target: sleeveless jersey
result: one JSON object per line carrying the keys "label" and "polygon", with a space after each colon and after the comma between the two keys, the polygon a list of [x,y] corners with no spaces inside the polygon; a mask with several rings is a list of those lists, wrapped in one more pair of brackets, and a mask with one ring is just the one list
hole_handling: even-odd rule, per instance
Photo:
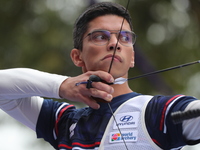
{"label": "sleeveless jersey", "polygon": [[148,102],[151,100],[152,96],[142,95],[133,98],[123,104],[116,110],[114,114],[115,118],[113,117],[111,118],[107,127],[100,145],[99,150],[120,150],[124,149],[147,150],[161,150],[152,140],[149,135],[145,126],[144,121],[145,108],[146,108]]}

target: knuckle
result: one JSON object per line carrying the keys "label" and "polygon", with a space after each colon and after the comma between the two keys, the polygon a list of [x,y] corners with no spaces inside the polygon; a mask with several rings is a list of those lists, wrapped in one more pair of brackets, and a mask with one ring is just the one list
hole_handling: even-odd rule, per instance
{"label": "knuckle", "polygon": [[93,88],[89,91],[91,91],[91,95],[93,96],[97,96],[99,92],[98,91],[97,89]]}
{"label": "knuckle", "polygon": [[92,90],[92,96],[94,97],[101,98],[106,100],[107,99],[107,95],[108,95],[106,92],[97,90]]}

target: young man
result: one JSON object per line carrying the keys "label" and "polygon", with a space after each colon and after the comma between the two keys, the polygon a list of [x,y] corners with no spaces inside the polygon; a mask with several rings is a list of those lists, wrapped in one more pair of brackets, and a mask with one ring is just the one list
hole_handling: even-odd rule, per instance
{"label": "young man", "polygon": [[[74,48],[71,52],[71,57],[75,65],[82,68],[83,74],[79,76],[70,78],[63,76],[45,73],[30,69],[10,69],[0,71],[0,107],[6,112],[32,129],[36,131],[38,138],[43,138],[51,144],[56,149],[64,150],[65,149],[103,149],[107,150],[136,149],[150,150],[163,149],[179,149],[187,144],[193,144],[198,143],[200,136],[200,130],[198,127],[200,120],[199,118],[184,121],[179,124],[174,124],[170,116],[172,112],[199,108],[200,104],[199,100],[192,97],[182,95],[168,96],[151,96],[139,94],[133,91],[129,88],[128,83],[108,85],[102,82],[92,82],[92,88],[87,88],[83,83],[87,81],[90,75],[97,75],[103,80],[108,83],[113,83],[115,79],[128,77],[128,71],[130,67],[134,67],[134,51],[132,46],[135,42],[135,35],[132,31],[131,19],[125,8],[117,4],[105,2],[99,3],[87,9],[76,21],[74,31]],[[65,98],[70,100],[83,102],[91,107],[82,108],[76,110],[75,106],[65,103],[61,103],[45,99],[37,96],[57,98]],[[107,73],[113,53],[116,46],[116,53],[114,56],[112,68],[110,74]],[[110,103],[95,102],[95,98],[101,98]],[[120,30],[124,17],[125,18],[121,32]],[[115,46],[119,38],[119,43]]]}

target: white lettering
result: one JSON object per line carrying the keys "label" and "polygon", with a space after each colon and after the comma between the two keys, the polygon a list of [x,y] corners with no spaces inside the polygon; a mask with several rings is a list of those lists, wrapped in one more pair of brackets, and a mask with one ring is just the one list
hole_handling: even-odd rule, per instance
{"label": "white lettering", "polygon": [[[137,142],[138,135],[138,131],[136,130],[132,131],[122,131],[122,132],[121,134],[117,132],[111,132],[110,135],[110,141],[109,139],[110,143],[119,142],[123,142],[123,138],[126,142]],[[115,137],[118,136],[118,138]]]}
{"label": "white lettering", "polygon": [[127,122],[125,123],[119,123],[116,125],[120,126],[133,125],[137,124],[134,122]]}

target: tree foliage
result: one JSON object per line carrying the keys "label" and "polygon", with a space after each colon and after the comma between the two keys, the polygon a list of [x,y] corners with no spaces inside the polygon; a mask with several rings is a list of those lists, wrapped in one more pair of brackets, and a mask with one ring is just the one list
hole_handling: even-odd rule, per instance
{"label": "tree foliage", "polygon": [[[144,0],[136,0],[130,2],[129,10],[132,16],[134,30],[137,34],[136,53],[141,53],[143,59],[139,59],[138,60],[136,56],[136,69],[131,69],[130,76],[144,73],[145,69],[147,70],[149,69],[144,67],[141,71],[141,66],[145,64],[148,68],[148,64],[149,65],[156,70],[166,68],[193,61],[199,60],[200,34],[200,30],[199,26],[200,22],[200,15],[199,10],[200,2],[191,0],[170,0],[172,1],[164,0],[150,0],[152,1]],[[139,91],[152,94],[153,93],[168,92],[164,88],[169,87],[173,92],[170,93],[184,92],[188,91],[187,94],[190,94],[191,90],[187,90],[188,81],[193,77],[193,75],[199,72],[199,65],[195,65],[193,66],[160,74],[157,78],[148,78],[136,80],[131,82],[132,87]],[[164,83],[155,88],[155,82],[159,77]],[[123,1],[123,3],[125,6],[127,1]],[[145,59],[146,62],[141,60]],[[139,66],[137,66],[138,62]]]}

